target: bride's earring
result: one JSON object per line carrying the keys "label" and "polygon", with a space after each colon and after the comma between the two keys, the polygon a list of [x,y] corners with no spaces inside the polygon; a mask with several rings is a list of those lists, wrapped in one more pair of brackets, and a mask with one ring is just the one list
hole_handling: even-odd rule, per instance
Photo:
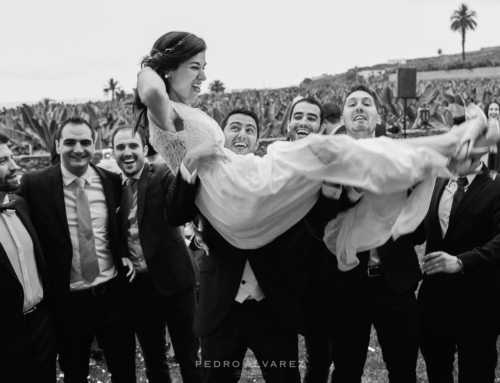
{"label": "bride's earring", "polygon": [[167,79],[171,76],[170,72],[168,72],[163,76]]}

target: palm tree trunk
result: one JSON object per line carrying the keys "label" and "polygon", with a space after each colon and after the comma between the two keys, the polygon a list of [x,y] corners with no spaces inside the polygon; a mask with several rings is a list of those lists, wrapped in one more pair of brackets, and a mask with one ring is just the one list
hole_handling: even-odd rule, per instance
{"label": "palm tree trunk", "polygon": [[462,33],[462,53],[463,61],[465,61],[465,31],[463,28]]}

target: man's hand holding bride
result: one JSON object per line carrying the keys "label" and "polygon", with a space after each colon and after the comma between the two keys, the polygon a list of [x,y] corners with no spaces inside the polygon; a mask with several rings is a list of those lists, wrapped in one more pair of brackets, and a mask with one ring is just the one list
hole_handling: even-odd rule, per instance
{"label": "man's hand holding bride", "polygon": [[211,166],[215,163],[220,162],[228,162],[229,158],[225,154],[221,146],[214,141],[210,141],[201,144],[187,152],[183,160],[183,162],[187,169],[191,174],[197,169],[202,167]]}

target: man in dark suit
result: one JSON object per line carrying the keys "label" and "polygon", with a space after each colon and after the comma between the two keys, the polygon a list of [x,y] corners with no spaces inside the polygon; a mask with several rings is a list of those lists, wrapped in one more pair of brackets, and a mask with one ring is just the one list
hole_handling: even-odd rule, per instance
{"label": "man in dark suit", "polygon": [[133,279],[135,273],[126,248],[120,240],[116,213],[121,196],[121,181],[118,175],[90,165],[95,146],[95,131],[84,119],[73,117],[63,122],[56,135],[56,148],[62,162],[46,169],[25,174],[21,181],[21,194],[31,206],[33,222],[46,258],[50,286],[54,299],[54,320],[58,344],[59,362],[64,373],[65,382],[88,382],[90,348],[95,335],[104,353],[113,382],[135,382],[135,342],[132,321],[124,289],[126,285],[125,273]]}
{"label": "man in dark suit", "polygon": [[452,383],[455,353],[458,352],[458,373],[460,382],[469,383],[494,382],[497,359],[496,341],[500,327],[500,248],[500,178],[493,180],[488,176],[488,169],[477,159],[458,168],[460,176],[457,181],[441,179],[437,180],[429,211],[419,234],[426,236],[426,255],[423,260],[424,279],[418,294],[418,303],[420,326],[420,348],[426,364],[429,382]]}
{"label": "man in dark suit", "polygon": [[168,187],[176,179],[165,163],[147,164],[145,160],[148,149],[141,129],[133,135],[133,128],[123,127],[115,131],[112,138],[113,152],[118,165],[122,171],[122,180],[124,185],[121,209],[121,218],[126,234],[128,246],[137,276],[133,284],[133,311],[136,333],[144,354],[147,377],[150,383],[171,382],[167,360],[166,331],[167,325],[180,367],[183,383],[201,383],[201,368],[198,362],[199,339],[192,330],[196,307],[195,285],[196,279],[194,261],[189,252],[180,228],[172,226],[165,220],[165,206]]}
{"label": "man in dark suit", "polygon": [[54,333],[49,311],[49,292],[46,267],[38,238],[32,225],[29,206],[22,197],[12,194],[19,186],[17,173],[20,169],[13,160],[12,153],[7,145],[9,138],[0,132],[0,301],[2,305],[0,312],[0,382],[35,382],[48,383],[56,381],[55,362],[56,358]]}
{"label": "man in dark suit", "polygon": [[[369,344],[372,325],[375,327],[391,383],[398,382],[408,383],[416,382],[416,365],[418,353],[418,334],[417,307],[415,293],[421,274],[420,267],[414,247],[415,243],[410,235],[405,235],[395,241],[391,239],[382,246],[357,254],[360,263],[351,271],[339,271],[335,255],[328,251],[325,257],[324,276],[325,289],[328,294],[328,313],[332,355],[335,369],[332,374],[332,382],[361,382]],[[375,137],[375,129],[380,120],[376,97],[371,90],[363,86],[352,88],[344,103],[342,121],[347,130],[347,134],[357,139]]]}
{"label": "man in dark suit", "polygon": [[[257,249],[239,249],[228,242],[201,216],[203,226],[203,239],[209,251],[202,259],[200,297],[195,323],[195,331],[201,336],[204,382],[238,382],[242,370],[244,357],[248,348],[252,349],[260,365],[264,379],[268,382],[300,382],[297,334],[305,331],[299,297],[301,285],[302,258],[310,235],[307,227],[302,221],[267,245]],[[252,153],[255,148],[258,135],[258,119],[254,112],[239,109],[230,112],[222,124],[225,136],[225,146],[239,154]],[[194,202],[200,180],[190,183],[191,176],[180,171],[169,193],[167,214],[170,222],[176,226],[193,219],[199,212]],[[196,162],[221,158],[215,150],[211,158],[210,143],[187,154],[184,161],[188,170],[196,169]],[[320,206],[315,213],[323,212]]]}

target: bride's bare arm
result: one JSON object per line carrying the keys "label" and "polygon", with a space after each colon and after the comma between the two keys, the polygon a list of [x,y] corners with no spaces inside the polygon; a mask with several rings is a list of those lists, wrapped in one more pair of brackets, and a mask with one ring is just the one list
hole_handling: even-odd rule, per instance
{"label": "bride's bare arm", "polygon": [[145,67],[138,73],[137,88],[138,94],[142,102],[148,109],[148,115],[159,128],[163,130],[175,133],[175,128],[169,123],[172,106],[171,105],[170,100],[165,88],[165,84],[158,74],[149,67]]}

